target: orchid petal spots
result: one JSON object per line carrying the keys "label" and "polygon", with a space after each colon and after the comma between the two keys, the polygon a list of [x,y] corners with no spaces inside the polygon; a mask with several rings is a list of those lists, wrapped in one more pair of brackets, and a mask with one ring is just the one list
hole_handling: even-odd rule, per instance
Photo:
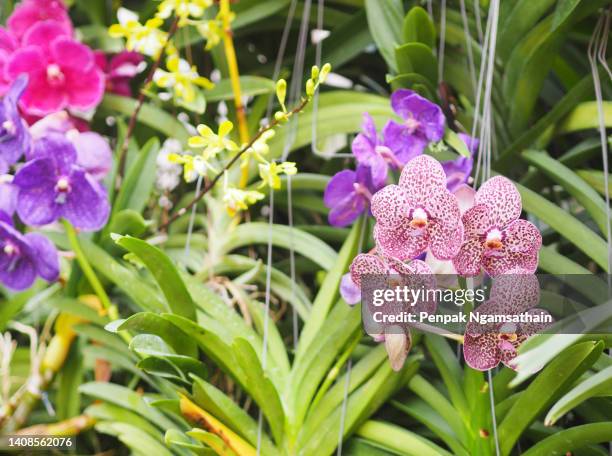
{"label": "orchid petal spots", "polygon": [[350,267],[351,280],[359,287],[361,287],[361,276],[370,274],[372,275],[385,274],[386,269],[379,257],[371,254],[359,254],[353,261]]}
{"label": "orchid petal spots", "polygon": [[480,272],[482,259],[484,252],[484,247],[481,241],[477,238],[469,238],[464,242],[459,251],[452,261],[455,268],[460,275],[469,277],[478,275]]}
{"label": "orchid petal spots", "polygon": [[465,212],[462,218],[465,231],[465,238],[471,238],[485,235],[487,231],[491,226],[491,222],[489,216],[489,210],[488,206],[482,204],[474,206]]}
{"label": "orchid petal spots", "polygon": [[534,273],[537,269],[539,256],[537,252],[533,254],[529,253],[516,253],[503,250],[499,256],[490,256],[484,255],[482,261],[482,265],[485,270],[490,276],[494,277],[502,274],[506,274],[508,270],[515,269],[520,269],[527,273]]}
{"label": "orchid petal spots", "polygon": [[372,213],[381,227],[395,227],[401,224],[408,215],[410,208],[408,194],[403,188],[396,185],[389,185],[376,193],[372,199]]}
{"label": "orchid petal spots", "polygon": [[400,176],[399,185],[408,191],[412,199],[424,200],[429,197],[434,189],[446,187],[446,176],[442,167],[438,161],[429,156],[422,155],[411,160],[404,168]]}
{"label": "orchid petal spots", "polygon": [[462,245],[464,236],[463,225],[461,224],[457,225],[455,229],[450,228],[449,225],[446,225],[437,221],[431,223],[428,229],[430,240],[429,245],[432,253],[438,260],[450,260],[456,256]]}
{"label": "orchid petal spots", "polygon": [[504,244],[510,252],[521,253],[530,253],[535,254],[540,248],[542,244],[542,239],[541,234],[535,225],[525,220],[520,219],[513,222],[503,231],[504,235]]}
{"label": "orchid petal spots", "polygon": [[377,224],[374,229],[374,236],[377,247],[382,254],[402,260],[409,260],[415,258],[426,250],[429,242],[429,235],[427,231],[415,229],[409,226],[407,218],[400,226],[393,228],[386,228]]}
{"label": "orchid petal spots", "polygon": [[508,179],[502,176],[495,176],[483,184],[475,195],[475,204],[484,204],[489,207],[491,224],[501,229],[518,218],[521,212],[521,198],[519,193],[514,184]]}

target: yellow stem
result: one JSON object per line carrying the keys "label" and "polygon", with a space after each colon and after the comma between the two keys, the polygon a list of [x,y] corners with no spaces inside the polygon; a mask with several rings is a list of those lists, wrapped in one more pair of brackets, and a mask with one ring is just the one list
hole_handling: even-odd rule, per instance
{"label": "yellow stem", "polygon": [[[242,143],[247,143],[249,140],[248,126],[245,112],[245,108],[242,103],[242,99],[238,65],[236,54],[233,41],[233,35],[230,23],[230,0],[221,0],[220,6],[220,10],[223,23],[223,34],[224,50],[228,66],[230,78],[234,99],[239,136]],[[240,188],[244,188],[248,181],[248,165],[242,168],[240,183]]]}

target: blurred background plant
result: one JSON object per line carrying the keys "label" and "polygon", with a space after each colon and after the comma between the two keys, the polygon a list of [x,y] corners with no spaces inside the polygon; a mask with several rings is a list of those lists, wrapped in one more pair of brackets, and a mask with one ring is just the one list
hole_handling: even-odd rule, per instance
{"label": "blurred background plant", "polygon": [[[521,194],[524,214],[543,234],[538,271],[562,275],[610,271],[607,128],[612,122],[610,73],[606,52],[611,15],[605,0],[534,1],[268,0],[62,1],[26,0],[21,3],[4,1],[0,12],[8,27],[0,33],[0,87],[4,94],[22,70],[43,89],[24,93],[20,109],[34,143],[57,132],[74,146],[76,163],[104,183],[110,208],[100,231],[74,222],[38,227],[20,215],[15,230],[43,233],[59,249],[60,279],[49,284],[39,279],[24,292],[3,288],[0,307],[2,392],[1,433],[78,435],[78,455],[115,449],[136,454],[364,454],[373,455],[606,454],[612,428],[610,337],[535,336],[517,359],[519,374],[504,366],[486,375],[467,366],[455,354],[460,341],[414,332],[404,365],[396,373],[386,359],[390,343],[376,344],[362,332],[359,309],[347,307],[338,290],[355,255],[372,250],[372,224],[366,202],[350,223],[335,224],[322,197],[332,175],[355,166],[351,146],[367,112],[380,131],[389,120],[408,125],[388,100],[394,90],[409,89],[441,107],[446,122],[441,137],[427,137],[422,149],[442,162],[455,163],[466,181],[477,183],[498,172],[513,180]],[[92,165],[78,158],[96,155],[81,148],[97,140],[95,151],[110,149]],[[90,79],[89,92],[67,77],[77,68]],[[61,58],[67,46],[82,50],[75,65]],[[7,176],[22,172],[21,155],[6,163]],[[30,63],[34,51],[49,59],[43,71]],[[0,198],[8,194],[12,177],[3,177]],[[389,178],[396,181],[398,166],[389,166]],[[389,146],[370,136],[372,147]]]}

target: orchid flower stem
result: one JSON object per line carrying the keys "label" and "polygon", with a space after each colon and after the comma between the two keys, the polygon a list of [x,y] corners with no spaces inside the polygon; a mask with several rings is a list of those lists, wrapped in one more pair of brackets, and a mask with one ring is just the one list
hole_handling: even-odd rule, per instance
{"label": "orchid flower stem", "polygon": [[[218,182],[223,177],[225,172],[229,170],[241,157],[247,150],[251,148],[256,141],[266,132],[274,128],[280,124],[280,121],[275,119],[265,127],[261,128],[258,132],[221,170],[209,181],[207,183],[201,192],[186,205],[173,214],[168,220],[159,227],[161,231],[166,230],[169,225],[184,215],[206,195]],[[308,98],[304,98],[301,103],[287,114],[287,117],[297,114],[303,110],[310,100]]]}
{"label": "orchid flower stem", "polygon": [[77,261],[89,283],[100,300],[104,309],[108,312],[108,316],[112,320],[118,319],[118,314],[116,306],[112,304],[107,294],[92,267],[88,261],[80,245],[76,231],[72,224],[68,220],[63,220],[63,222],[69,242],[75,254]]}
{"label": "orchid flower stem", "polygon": [[354,350],[361,339],[361,330],[359,330],[349,344],[345,350],[328,373],[322,385],[319,389],[310,407],[313,410],[329,389],[332,384],[337,378],[341,371],[342,366],[346,363],[347,360]]}
{"label": "orchid flower stem", "polygon": [[[239,72],[237,58],[233,41],[233,35],[230,22],[230,0],[221,0],[220,5],[220,11],[223,23],[223,34],[224,50],[229,72],[230,80],[233,93],[240,140],[243,144],[249,141],[248,125],[245,112],[245,108],[242,102],[242,97]],[[246,187],[248,180],[248,172],[249,166],[242,167],[240,183],[240,188]]]}
{"label": "orchid flower stem", "polygon": [[159,67],[169,43],[178,30],[179,19],[177,16],[173,22],[168,33],[167,38],[157,58],[152,65],[140,91],[135,108],[129,120],[127,131],[119,153],[117,173],[115,184],[116,191],[118,190],[122,182],[125,171],[125,168],[129,143],[137,123],[138,116],[144,104],[147,89],[153,80],[154,74]]}

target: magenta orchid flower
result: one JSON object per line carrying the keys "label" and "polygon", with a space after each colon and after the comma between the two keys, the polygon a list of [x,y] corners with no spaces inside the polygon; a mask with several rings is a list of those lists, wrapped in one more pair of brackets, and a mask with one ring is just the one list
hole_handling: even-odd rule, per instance
{"label": "magenta orchid flower", "polygon": [[465,240],[453,262],[458,273],[464,276],[474,276],[479,274],[482,267],[491,276],[496,276],[518,268],[526,272],[533,273],[537,268],[539,250],[542,244],[542,238],[538,229],[531,223],[519,218],[522,208],[520,194],[512,182],[503,176],[496,176],[484,183],[474,196],[474,206],[465,212],[462,218],[465,232]]}
{"label": "magenta orchid flower", "polygon": [[[388,278],[392,283],[399,282],[415,287],[415,281],[420,284],[416,286],[435,287],[435,280],[428,265],[420,260],[413,260],[406,263],[393,258],[387,258],[371,254],[359,254],[353,261],[350,267],[350,277],[352,284],[360,290],[362,287],[382,289],[388,286]],[[376,325],[376,331],[373,331],[369,322],[366,329],[376,342],[384,342],[392,369],[399,371],[403,366],[408,353],[411,347],[411,334],[409,329],[395,325]],[[401,311],[436,313],[436,302],[432,300],[423,300],[412,306],[405,303],[398,303],[390,302],[385,304],[386,307],[390,306],[396,308],[397,313]],[[376,309],[371,305],[362,311],[372,314]],[[364,277],[370,276],[366,284],[363,283]]]}
{"label": "magenta orchid flower", "polygon": [[377,190],[372,181],[371,172],[369,167],[363,165],[359,165],[356,171],[348,170],[344,170],[334,175],[329,182],[324,193],[324,204],[331,209],[328,216],[329,223],[334,226],[340,227],[349,225],[361,215],[364,211],[368,210],[372,194]]}
{"label": "magenta orchid flower", "polygon": [[10,86],[11,80],[5,76],[5,69],[11,54],[14,52],[17,47],[17,43],[13,37],[9,34],[7,30],[0,26],[0,95],[3,95],[7,91]]}
{"label": "magenta orchid flower", "polygon": [[372,175],[372,179],[375,185],[380,187],[386,184],[389,167],[397,169],[401,168],[406,163],[400,161],[391,150],[390,148],[386,146],[377,133],[375,124],[372,118],[368,113],[364,113],[363,117],[362,132],[357,135],[353,141],[352,146],[352,151],[358,162],[371,168]]}
{"label": "magenta orchid flower", "polygon": [[445,117],[440,107],[409,89],[401,89],[394,92],[391,97],[391,104],[394,111],[404,120],[401,124],[390,120],[383,129],[383,135],[385,139],[385,143],[402,163],[406,163],[423,152],[429,143],[440,141],[444,135]]}
{"label": "magenta orchid flower", "polygon": [[110,208],[105,189],[77,163],[77,153],[74,147],[64,136],[57,134],[50,134],[36,143],[34,153],[35,158],[20,169],[13,180],[13,184],[19,188],[17,203],[17,212],[21,220],[28,225],[38,226],[51,223],[62,217],[66,219],[79,229],[95,232],[104,226],[109,216]]}
{"label": "magenta orchid flower", "polygon": [[20,41],[33,26],[40,22],[49,20],[58,23],[66,34],[72,36],[72,24],[65,5],[61,0],[24,0],[14,10],[7,22],[8,28],[13,37]]}
{"label": "magenta orchid flower", "polygon": [[106,74],[106,92],[113,93],[128,97],[132,97],[132,91],[130,85],[130,81],[142,71],[141,65],[144,60],[143,56],[137,52],[123,51],[108,59],[105,53],[101,51],[95,51],[96,64]]}
{"label": "magenta orchid flower", "polygon": [[457,198],[447,190],[445,173],[440,163],[430,156],[422,155],[411,160],[402,171],[398,185],[389,185],[375,194],[372,200],[372,212],[377,221],[374,232],[377,248],[381,254],[403,260],[413,259],[430,249],[436,259],[445,260],[453,258],[458,252],[463,240],[463,228]]}
{"label": "magenta orchid flower", "polygon": [[18,161],[24,152],[28,152],[30,148],[31,139],[27,124],[20,115],[18,108],[18,102],[28,83],[28,78],[25,76],[19,76],[14,82],[0,103],[0,174],[6,173],[9,167]]}
{"label": "magenta orchid flower", "polygon": [[461,156],[454,160],[441,163],[447,177],[447,188],[453,193],[462,185],[468,183],[473,168],[474,160],[474,156],[479,144],[479,140],[463,133],[457,134],[466,145],[471,155],[468,157]]}
{"label": "magenta orchid flower", "polygon": [[30,81],[27,89],[21,101],[23,107],[29,114],[41,116],[67,108],[86,110],[93,108],[99,103],[104,92],[104,76],[95,63],[93,52],[86,46],[66,37],[59,37],[50,44],[48,53],[39,46],[27,46],[17,51],[11,56],[7,68],[7,74],[11,77],[16,77],[20,74],[25,73],[29,75]]}
{"label": "magenta orchid flower", "polygon": [[4,213],[0,211],[0,282],[9,288],[20,291],[29,288],[38,275],[49,282],[57,280],[59,273],[59,263],[57,250],[47,238],[37,233],[22,234],[13,227],[11,219]]}
{"label": "magenta orchid flower", "polygon": [[[487,323],[469,322],[466,327],[463,350],[466,363],[474,369],[484,371],[494,368],[501,362],[512,369],[516,369],[513,361],[521,344],[532,335],[541,331],[547,327],[546,323],[533,322],[515,323]],[[540,293],[538,281],[534,274],[526,274],[522,271],[518,270],[494,279],[489,300],[476,309],[481,315],[513,315],[528,314],[534,317],[539,316],[541,320],[551,316],[546,310],[535,308],[539,301]]]}

